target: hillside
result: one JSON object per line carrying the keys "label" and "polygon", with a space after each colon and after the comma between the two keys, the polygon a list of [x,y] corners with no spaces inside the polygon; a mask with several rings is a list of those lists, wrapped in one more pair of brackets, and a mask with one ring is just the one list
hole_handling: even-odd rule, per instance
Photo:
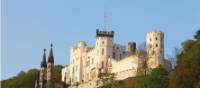
{"label": "hillside", "polygon": [[[36,69],[31,69],[26,72],[23,71],[19,72],[19,74],[17,76],[10,78],[6,80],[1,81],[1,88],[34,88],[36,77],[36,73],[40,70]],[[56,76],[55,80],[57,81],[60,81],[61,79],[61,72],[62,66],[60,65],[56,65],[54,68],[55,78]]]}

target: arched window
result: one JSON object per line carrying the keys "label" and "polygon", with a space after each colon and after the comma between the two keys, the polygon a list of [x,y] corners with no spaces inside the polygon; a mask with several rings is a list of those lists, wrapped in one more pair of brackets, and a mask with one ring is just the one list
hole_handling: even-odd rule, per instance
{"label": "arched window", "polygon": [[156,47],[158,47],[158,44],[156,44]]}
{"label": "arched window", "polygon": [[102,60],[102,68],[104,68],[104,62]]}
{"label": "arched window", "polygon": [[116,57],[116,55],[114,51],[113,53],[113,59],[117,58]]}

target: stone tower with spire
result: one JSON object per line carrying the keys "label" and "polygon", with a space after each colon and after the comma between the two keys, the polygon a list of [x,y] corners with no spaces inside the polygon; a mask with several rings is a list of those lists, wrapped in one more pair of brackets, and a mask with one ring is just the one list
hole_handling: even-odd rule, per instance
{"label": "stone tower with spire", "polygon": [[46,52],[45,54],[46,50],[45,48],[44,51],[43,57],[41,63],[40,73],[39,76],[40,76],[39,79],[39,84],[40,88],[44,88],[44,87],[46,84],[46,70],[47,66],[46,61]]}
{"label": "stone tower with spire", "polygon": [[55,74],[53,72],[54,68],[54,63],[53,48],[53,44],[51,44],[50,52],[48,58],[47,62],[46,59],[46,49],[44,49],[44,53],[42,59],[40,69],[38,73],[36,73],[36,77],[37,75],[35,83],[35,88],[53,88],[55,87],[54,83],[56,82],[53,81],[54,77],[53,75]]}
{"label": "stone tower with spire", "polygon": [[53,79],[54,72],[53,74],[54,66],[54,62],[53,49],[53,44],[51,44],[51,47],[50,52],[48,57],[47,70],[47,84],[50,85],[54,85],[52,84],[53,82],[54,77]]}
{"label": "stone tower with spire", "polygon": [[46,77],[47,73],[46,75],[47,71],[46,73],[47,69],[46,56],[46,49],[44,49],[44,51],[41,63],[39,72],[37,73],[36,74],[35,88],[45,88],[46,86],[46,80],[47,78]]}

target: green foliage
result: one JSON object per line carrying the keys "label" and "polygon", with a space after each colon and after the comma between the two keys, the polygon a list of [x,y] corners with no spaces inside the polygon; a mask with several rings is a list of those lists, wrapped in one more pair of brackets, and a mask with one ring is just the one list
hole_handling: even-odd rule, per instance
{"label": "green foliage", "polygon": [[56,83],[57,81],[61,81],[61,71],[63,67],[62,65],[55,65],[54,68],[54,73]]}
{"label": "green foliage", "polygon": [[135,77],[129,77],[129,78],[122,80],[118,81],[119,83],[119,84],[117,88],[140,88],[138,86],[138,82]]}
{"label": "green foliage", "polygon": [[32,69],[27,72],[21,71],[16,77],[10,78],[11,79],[1,81],[1,87],[4,88],[34,88],[35,81],[36,77],[36,73],[39,71],[36,69]]}
{"label": "green foliage", "polygon": [[145,76],[146,75],[141,76],[137,76],[135,79],[137,80],[137,84],[138,84],[137,88],[167,88],[169,79],[168,77],[168,73],[167,70],[160,66],[160,67],[153,69],[152,70],[150,73]]}
{"label": "green foliage", "polygon": [[97,88],[120,88],[118,86],[120,82],[118,81],[113,80],[115,79],[115,75],[110,73],[103,73],[99,75],[99,79],[97,81]]}
{"label": "green foliage", "polygon": [[139,62],[137,73],[137,76],[146,75],[149,69],[148,70],[147,61],[147,52],[142,50],[140,50],[139,52],[138,50]]}
{"label": "green foliage", "polygon": [[200,40],[198,39],[200,35],[200,29],[195,36],[196,40],[193,40],[185,41],[183,45],[183,50],[177,57],[177,63],[178,63],[176,68],[176,72],[172,79],[170,81],[169,88],[200,88]]}
{"label": "green foliage", "polygon": [[195,39],[199,40],[200,38],[200,29],[199,29],[194,36]]}
{"label": "green foliage", "polygon": [[55,88],[55,84],[54,80],[52,80],[48,83],[47,84],[47,88]]}

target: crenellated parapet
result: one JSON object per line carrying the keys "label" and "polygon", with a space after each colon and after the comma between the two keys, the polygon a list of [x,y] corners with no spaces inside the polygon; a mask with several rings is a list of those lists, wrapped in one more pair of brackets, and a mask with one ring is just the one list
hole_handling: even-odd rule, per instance
{"label": "crenellated parapet", "polygon": [[96,37],[112,37],[113,39],[114,35],[114,31],[100,31],[98,28],[96,31]]}

